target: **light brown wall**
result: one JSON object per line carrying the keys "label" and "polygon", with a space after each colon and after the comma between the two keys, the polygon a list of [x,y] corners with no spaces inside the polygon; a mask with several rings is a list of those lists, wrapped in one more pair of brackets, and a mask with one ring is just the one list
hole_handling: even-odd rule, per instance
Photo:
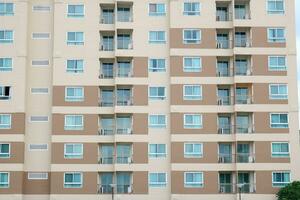
{"label": "light brown wall", "polygon": [[171,113],[171,133],[174,134],[217,134],[217,114],[215,113],[200,113],[202,114],[203,128],[201,129],[184,129],[184,121],[183,123],[184,114],[182,113]]}
{"label": "light brown wall", "polygon": [[136,142],[134,143],[133,144],[133,163],[138,163],[136,164],[144,163],[148,163],[148,143],[144,142]]}
{"label": "light brown wall", "polygon": [[271,142],[265,141],[258,141],[256,142],[255,143],[255,162],[260,163],[288,163],[290,162],[290,158],[272,158],[271,146]]}
{"label": "light brown wall", "polygon": [[[0,129],[0,134],[24,134],[25,132],[25,113],[11,113],[11,129]],[[10,114],[9,112],[8,114]]]}
{"label": "light brown wall", "polygon": [[50,190],[51,194],[96,194],[97,192],[97,179],[98,175],[97,172],[83,172],[83,183],[82,188],[64,188],[64,172],[52,172],[51,175],[51,188]]}
{"label": "light brown wall", "polygon": [[208,171],[204,172],[204,187],[202,188],[185,188],[184,185],[184,172],[182,171],[172,171],[171,174],[171,181],[172,179],[171,186],[171,190],[172,194],[218,194],[218,172],[214,171]]}
{"label": "light brown wall", "polygon": [[136,77],[148,77],[148,58],[146,57],[134,57],[133,60],[133,76]]}
{"label": "light brown wall", "polygon": [[[10,144],[10,158],[0,158],[0,163],[23,163],[24,161],[24,143],[22,142],[6,142]],[[1,143],[6,143],[5,141],[1,141]]]}
{"label": "light brown wall", "polygon": [[134,171],[133,174],[133,193],[136,194],[148,194],[148,172],[146,171]]}
{"label": "light brown wall", "polygon": [[218,161],[218,144],[214,142],[207,142],[203,143],[203,157],[201,158],[185,158],[184,155],[184,142],[172,142],[171,147],[171,162],[174,163],[217,163]]}
{"label": "light brown wall", "polygon": [[133,134],[148,134],[148,115],[145,113],[134,113],[133,116]]}
{"label": "light brown wall", "polygon": [[74,159],[64,158],[64,143],[52,143],[52,163],[55,164],[97,164],[98,162],[98,144],[96,143],[83,143],[83,158],[81,159]]}
{"label": "light brown wall", "polygon": [[287,74],[287,72],[285,71],[269,71],[268,68],[268,55],[252,55],[253,76],[254,75],[262,76],[260,75],[267,76],[286,76]]}
{"label": "light brown wall", "polygon": [[170,70],[171,76],[175,76],[194,77],[215,77],[216,75],[216,57],[214,56],[201,56],[202,62],[202,71],[200,72],[184,72],[183,69],[183,56],[171,56],[170,59]]}
{"label": "light brown wall", "polygon": [[0,188],[0,194],[22,194],[23,184],[22,185],[23,179],[23,172],[19,171],[11,171],[9,177],[10,175],[10,181],[9,188]]}
{"label": "light brown wall", "polygon": [[264,112],[255,112],[254,115],[254,120],[255,132],[258,133],[288,133],[289,131],[289,129],[287,128],[270,128],[270,113]]}
{"label": "light brown wall", "polygon": [[52,130],[52,134],[56,135],[84,135],[82,134],[89,135],[94,135],[98,134],[98,115],[94,114],[84,114],[84,129],[82,130],[64,130],[64,114],[53,114]]}
{"label": "light brown wall", "polygon": [[68,86],[53,86],[53,106],[98,106],[98,99],[99,88],[96,86],[85,86],[84,89],[84,101],[80,102],[69,102],[65,101],[65,88]]}
{"label": "light brown wall", "polygon": [[259,194],[276,194],[278,192],[279,188],[276,188],[272,187],[272,171],[256,171],[256,193]]}
{"label": "light brown wall", "polygon": [[217,85],[209,84],[202,85],[202,100],[184,100],[183,95],[183,93],[184,85],[173,84],[172,86],[171,84],[171,104],[174,105],[216,105],[217,103]]}
{"label": "light brown wall", "polygon": [[148,86],[146,85],[135,85],[133,88],[133,104],[136,106],[143,106],[148,105]]}
{"label": "light brown wall", "polygon": [[267,27],[253,27],[251,28],[252,34],[252,46],[255,47],[272,47],[270,48],[279,47],[285,47],[286,45],[286,43],[270,43],[268,42]]}
{"label": "light brown wall", "polygon": [[50,178],[51,176],[49,172],[48,174],[48,179],[46,180],[29,180],[28,177],[28,172],[24,172],[23,187],[23,194],[50,194]]}
{"label": "light brown wall", "polygon": [[253,99],[255,104],[288,104],[288,100],[274,100],[269,98],[269,84],[265,83],[253,83]]}
{"label": "light brown wall", "polygon": [[216,48],[216,30],[211,28],[206,28],[200,29],[201,31],[201,42],[198,44],[184,44],[183,41],[183,30],[185,29],[179,28],[171,28],[170,31],[170,48],[204,48],[211,49]]}

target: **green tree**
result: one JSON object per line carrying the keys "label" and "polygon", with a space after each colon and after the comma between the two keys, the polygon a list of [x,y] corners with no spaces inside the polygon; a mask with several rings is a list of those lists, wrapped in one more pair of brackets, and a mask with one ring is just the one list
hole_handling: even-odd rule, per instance
{"label": "green tree", "polygon": [[278,200],[300,200],[300,181],[295,181],[289,184],[285,187],[280,189],[277,195]]}

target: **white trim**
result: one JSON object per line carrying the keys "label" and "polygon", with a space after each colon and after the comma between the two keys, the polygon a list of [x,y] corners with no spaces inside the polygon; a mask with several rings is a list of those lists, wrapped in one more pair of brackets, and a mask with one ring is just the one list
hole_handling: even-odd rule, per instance
{"label": "white trim", "polygon": [[11,59],[11,68],[0,68],[3,69],[10,69],[12,70],[4,71],[6,70],[2,71],[0,70],[1,73],[10,72],[12,72],[14,67],[13,68],[14,64],[14,59],[11,57],[0,57],[0,59],[4,59],[2,60],[7,59]]}
{"label": "white trim", "polygon": [[[63,180],[64,186],[62,187],[70,189],[75,188],[75,189],[78,188],[82,188],[83,184],[83,173],[81,172],[64,172]],[[80,183],[80,186],[76,187],[65,187],[66,183],[65,180],[65,175],[67,174],[74,174],[72,175],[76,174],[80,174],[81,180],[80,182],[76,182],[68,183],[66,184],[72,185],[78,184],[79,185]]]}
{"label": "white trim", "polygon": [[[156,159],[163,158],[163,159],[167,157],[167,144],[163,143],[149,143],[148,146],[148,158],[152,159]],[[156,153],[158,152],[154,153],[151,153],[150,150],[150,148],[151,150],[150,145],[156,145],[157,148],[157,145],[164,145],[165,147],[165,153]],[[161,156],[149,156],[151,155],[163,155]]]}
{"label": "white trim", "polygon": [[[166,100],[166,87],[164,86],[149,86],[148,89],[148,99],[152,101],[161,100]],[[150,96],[150,89],[153,88],[164,88],[164,96]]]}
{"label": "white trim", "polygon": [[[203,149],[203,145],[204,147],[203,143],[197,142],[186,142],[188,143],[184,143],[184,158],[203,158],[203,153],[204,155]],[[187,153],[186,149],[186,145],[193,145],[193,152],[194,152],[194,145],[200,145],[200,152],[199,156],[192,156],[198,152],[194,153],[188,153]]]}
{"label": "white trim", "polygon": [[[200,171],[187,171],[189,172],[184,172],[184,187],[187,188],[203,188],[204,186],[204,173]],[[200,174],[202,177],[202,182],[196,183],[194,184],[198,184],[197,186],[191,186],[193,185],[188,186],[188,184],[186,181],[186,174]],[[189,184],[193,184],[192,182],[190,183]],[[198,186],[199,184],[200,186]]]}
{"label": "white trim", "polygon": [[[9,143],[2,143],[1,141],[0,145],[3,145],[8,144],[9,148],[8,150],[8,157],[0,157],[0,159],[9,159],[11,156],[11,144]],[[0,152],[0,156],[1,154],[6,155],[7,155],[7,154],[4,154]]]}
{"label": "white trim", "polygon": [[[83,130],[84,128],[84,116],[82,115],[72,114],[74,115],[65,115],[64,118],[64,130]],[[67,117],[77,117],[75,116],[80,116],[81,118],[81,124],[83,125],[80,126],[76,125],[70,126],[73,127],[79,127],[81,128],[73,129],[67,129],[65,128],[69,126],[66,126],[66,121]]]}
{"label": "white trim", "polygon": [[[269,55],[268,58],[268,71],[287,71],[287,57],[284,55]],[[281,58],[283,57],[285,60],[285,69],[281,69],[283,68],[278,65],[277,67],[280,68],[275,70],[270,68],[271,65],[270,64],[271,58],[276,58],[278,62],[278,58],[282,57]]]}
{"label": "white trim", "polygon": [[11,129],[12,125],[12,115],[10,114],[0,114],[0,116],[8,116],[9,118],[9,124],[4,124],[5,125],[10,127],[6,128],[1,128],[1,125],[4,125],[2,124],[0,124],[0,129]]}
{"label": "white trim", "polygon": [[[153,17],[157,17],[166,16],[167,12],[167,8],[166,10],[167,5],[165,3],[161,2],[149,2],[148,5],[148,16]],[[157,13],[159,12],[153,13],[153,15],[150,14],[150,4],[155,4],[157,6],[159,4],[163,4],[164,6],[164,12],[162,13]]]}
{"label": "white trim", "polygon": [[[184,114],[184,121],[183,126],[184,124],[184,129],[202,129],[203,127],[203,118],[202,114],[194,114],[190,113],[192,114]],[[186,116],[200,116],[200,121],[201,123],[199,125],[187,124],[186,123]],[[189,126],[200,126],[198,127],[194,127],[196,128],[190,127],[186,127]]]}
{"label": "white trim", "polygon": [[[269,15],[285,15],[286,11],[285,0],[282,0],[283,4],[283,13],[269,13],[272,12],[277,12],[275,11],[269,11],[268,9],[268,5],[269,1],[275,1],[273,0],[266,0],[266,13]],[[275,0],[277,1],[279,0]]]}
{"label": "white trim", "polygon": [[[290,158],[290,147],[290,143],[288,142],[271,142],[271,157],[274,158]],[[287,156],[273,156],[273,153],[276,154],[286,154],[287,153],[278,152],[273,152],[273,148],[273,144],[288,144],[288,149],[289,151],[287,152],[289,155]]]}
{"label": "white trim", "polygon": [[[277,84],[269,84],[269,99],[274,100],[287,100],[288,98],[288,84],[282,83],[283,84],[279,83]],[[279,88],[279,86],[286,86],[286,89],[287,93],[285,94],[272,94],[271,91],[271,87],[274,86],[275,86]],[[286,98],[274,98],[274,96],[285,96],[286,94]]]}
{"label": "white trim", "polygon": [[[84,89],[84,87],[78,86],[79,87],[73,86],[69,87],[68,85],[66,88],[65,86],[65,101],[68,102],[84,102],[85,98]],[[82,96],[80,97],[75,96],[73,97],[67,96],[67,90],[70,89],[81,89],[82,91]]]}
{"label": "white trim", "polygon": [[[284,128],[287,129],[289,128],[289,114],[287,113],[270,113],[269,116],[269,124],[270,122],[269,127],[271,128],[280,129],[280,127],[273,127],[271,126],[272,124],[271,120],[272,122],[272,115],[277,115],[286,114],[287,116],[287,124],[288,126]],[[282,122],[281,124],[283,124]]]}
{"label": "white trim", "polygon": [[[12,33],[12,42],[7,42],[9,43],[3,42],[5,43],[0,43],[1,45],[5,45],[8,44],[6,45],[13,44],[15,40],[14,41],[14,37],[15,33],[14,35],[14,30],[10,29],[0,29],[0,31],[2,31],[6,32],[11,31]],[[4,41],[8,39],[2,39]]]}
{"label": "white trim", "polygon": [[[166,187],[168,183],[168,176],[167,172],[148,172],[148,183],[149,187],[159,188],[164,187]],[[150,182],[150,178],[151,174],[156,174],[156,176],[159,174],[165,174],[165,182],[158,182],[152,183]]]}
{"label": "white trim", "polygon": [[[65,67],[66,73],[79,74],[84,73],[84,59],[79,58],[81,59],[73,58],[75,59],[72,58],[70,59],[66,59],[65,63]],[[76,61],[76,65],[78,61],[82,61],[82,72],[73,72],[76,70],[68,71],[68,61]]]}
{"label": "white trim", "polygon": [[[201,29],[191,28],[189,29],[183,29],[182,32],[182,38],[183,44],[190,45],[201,44],[202,40],[202,33]],[[184,36],[184,32],[186,31],[199,31],[199,39],[185,39]],[[185,41],[188,40],[197,41],[194,43],[189,43]]]}
{"label": "white trim", "polygon": [[[184,1],[182,5],[182,12],[183,16],[189,16],[187,17],[197,16],[201,16],[202,5],[201,2],[194,0],[190,0],[188,1]],[[199,5],[199,11],[185,11],[184,8],[184,4],[187,3],[198,3]],[[189,15],[185,13],[197,13],[193,15]]]}
{"label": "white trim", "polygon": [[[182,60],[183,72],[190,73],[197,73],[202,72],[202,57],[198,56],[184,56]],[[200,62],[199,71],[190,71],[186,70],[185,65],[185,59],[193,59],[191,60],[195,59],[199,59]],[[194,68],[188,68],[191,69],[198,69],[196,68],[192,67]]]}
{"label": "white trim", "polygon": [[[284,43],[288,42],[285,40],[287,40],[286,35],[286,28],[284,27],[269,27],[271,28],[267,28],[267,38],[269,43]],[[269,38],[269,34],[270,30],[276,30],[276,33],[279,29],[280,30],[282,29],[283,31],[283,38],[279,38],[277,37],[273,39],[273,40]],[[281,41],[276,41],[279,40]]]}
{"label": "white trim", "polygon": [[[151,44],[163,44],[167,43],[166,32],[165,30],[150,30],[148,33],[148,43]],[[153,32],[157,33],[159,32],[163,32],[164,36],[164,40],[151,40],[150,33]]]}
{"label": "white trim", "polygon": [[[67,4],[66,9],[66,17],[69,18],[77,18],[75,19],[80,18],[78,19],[83,18],[85,17],[85,7],[84,3],[81,3],[77,4]],[[68,15],[70,14],[69,11],[69,6],[83,6],[83,15]]]}
{"label": "white trim", "polygon": [[[201,84],[191,84],[187,85],[183,85],[183,100],[190,101],[199,101],[203,100],[203,88]],[[187,87],[200,87],[200,96],[191,95],[187,95],[185,94],[186,88]],[[192,98],[187,98],[190,97]],[[194,98],[196,99],[193,99]]]}
{"label": "white trim", "polygon": [[[151,128],[166,128],[167,126],[167,115],[163,114],[150,114],[149,112],[148,117],[148,127]],[[161,124],[151,125],[150,122],[150,117],[152,116],[164,116],[165,120],[165,124]]]}
{"label": "white trim", "polygon": [[[67,159],[83,159],[83,143],[65,143],[64,146],[64,158]],[[79,153],[67,153],[66,150],[67,145],[72,145],[72,149],[74,149],[74,145],[80,145],[81,147],[81,152]],[[68,155],[70,156],[72,157],[68,157]]]}
{"label": "white trim", "polygon": [[[292,180],[291,175],[291,171],[272,171],[272,187],[275,188],[280,188],[285,186],[274,186],[274,183],[281,184],[286,184],[291,183],[291,178]],[[289,180],[290,178],[289,182],[274,182],[273,175],[276,173],[289,173]]]}
{"label": "white trim", "polygon": [[[1,188],[9,188],[10,186],[10,172],[4,172],[6,171],[2,172],[4,171],[0,171],[0,174],[8,174],[8,178],[7,185],[9,186],[5,187],[0,187]],[[2,184],[3,184],[3,183],[2,182]]]}
{"label": "white trim", "polygon": [[[69,46],[84,46],[85,44],[85,35],[83,31],[67,31],[66,34],[66,45]],[[68,33],[75,33],[75,40],[76,38],[76,34],[78,33],[82,33],[83,35],[83,40],[81,41],[73,40],[75,41],[69,41],[68,38]],[[75,43],[81,43],[79,44],[73,44]],[[72,44],[67,44],[69,43],[74,43]]]}

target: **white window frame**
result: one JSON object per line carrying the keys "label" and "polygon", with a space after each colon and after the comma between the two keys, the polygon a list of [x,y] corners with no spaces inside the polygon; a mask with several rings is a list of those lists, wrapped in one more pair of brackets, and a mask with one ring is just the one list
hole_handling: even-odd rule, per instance
{"label": "white window frame", "polygon": [[[85,14],[85,5],[83,4],[67,4],[67,17],[70,18],[84,18]],[[80,14],[69,13],[69,6],[83,6],[83,12],[84,13]]]}
{"label": "white window frame", "polygon": [[[43,40],[50,39],[51,38],[51,34],[48,32],[32,32],[32,36],[31,34],[33,40],[40,40],[38,39]],[[38,34],[43,34],[43,37],[34,37]]]}
{"label": "white window frame", "polygon": [[[81,143],[65,143],[64,146],[64,158],[67,159],[83,159],[83,144]],[[71,145],[73,150],[74,150],[74,146],[76,145],[80,145],[81,147],[81,152],[79,153],[69,153],[65,152],[67,151],[67,146],[70,145]]]}
{"label": "white window frame", "polygon": [[[183,72],[193,73],[196,72],[201,72],[202,70],[202,58],[200,57],[183,57],[183,61],[182,59],[183,63],[182,65],[183,67]],[[199,59],[200,63],[199,61],[200,65],[199,68],[197,68],[193,66],[189,67],[185,66],[185,60],[188,59],[192,59],[193,62],[193,59]]]}
{"label": "white window frame", "polygon": [[[162,187],[166,187],[167,185],[168,180],[167,175],[167,173],[165,172],[149,172],[148,176],[150,177],[148,177],[149,183],[149,187],[153,187],[157,188]],[[154,175],[152,174],[156,174],[157,177],[159,174],[165,174],[165,182],[151,182],[150,178],[151,174]]]}
{"label": "white window frame", "polygon": [[[84,128],[84,116],[82,115],[65,115],[64,124],[64,130],[73,130],[71,131],[78,130],[83,130]],[[82,125],[78,126],[80,125],[71,125],[67,126],[66,122],[68,117],[75,117],[77,116],[81,116],[81,123]]]}
{"label": "white window frame", "polygon": [[11,66],[9,67],[2,67],[0,68],[0,72],[11,72],[13,69],[13,64],[14,66],[13,59],[9,57],[0,57],[0,59],[3,59],[3,63],[5,63],[5,60],[10,59],[11,61]]}
{"label": "white window frame", "polygon": [[[184,143],[184,157],[187,158],[203,158],[203,143],[196,143],[186,142],[188,143]],[[186,145],[193,145],[193,151],[192,153],[188,152],[187,153]],[[195,155],[197,154],[198,154],[198,153],[194,151],[195,145],[200,145],[200,151],[199,155]]]}
{"label": "white window frame", "polygon": [[[0,183],[0,189],[1,188],[9,188],[10,186],[10,173],[8,172],[2,172],[1,170],[0,174],[8,174],[8,181],[5,183]],[[8,186],[1,186],[1,185],[5,184]]]}
{"label": "white window frame", "polygon": [[[32,144],[28,144],[28,147],[29,151],[48,151],[48,144],[44,143],[30,143]],[[34,146],[38,146],[36,145],[41,146],[46,146],[46,148],[31,148]]]}
{"label": "white window frame", "polygon": [[[32,95],[33,94],[40,94],[44,95],[49,93],[49,88],[41,88],[35,87],[30,89]],[[44,90],[48,90],[45,92],[35,92],[32,90],[37,89],[42,90],[40,89]]]}
{"label": "white window frame", "polygon": [[[183,40],[183,44],[189,45],[192,44],[190,45],[196,44],[200,44],[202,39],[202,33],[201,29],[183,29],[182,36]],[[199,38],[197,39],[186,39],[185,36],[184,32],[186,31],[199,31]],[[194,42],[188,42],[186,41],[196,41]]]}
{"label": "white window frame", "polygon": [[[289,128],[289,117],[288,113],[270,113],[270,119],[269,117],[270,121],[269,119],[270,123],[270,128],[278,129],[285,128]],[[272,127],[272,121],[271,123],[272,119],[272,115],[281,115],[282,114],[286,114],[287,116],[287,127]],[[286,124],[284,123],[276,123],[280,125],[281,124]]]}
{"label": "white window frame", "polygon": [[[166,31],[158,30],[150,30],[148,34],[148,38],[149,44],[165,44],[166,42]],[[164,40],[151,40],[151,33],[153,32],[157,33],[159,32],[163,32],[164,36]]]}
{"label": "white window frame", "polygon": [[50,12],[51,10],[51,6],[49,5],[45,5],[37,4],[32,6],[32,11],[37,12]]}
{"label": "white window frame", "polygon": [[[148,71],[151,72],[166,72],[166,59],[164,58],[149,58],[148,61]],[[158,60],[164,60],[165,65],[164,65],[163,69],[162,67],[156,68],[152,68],[150,67],[151,63],[151,61],[154,61],[155,59],[156,64]],[[154,71],[155,70],[157,71]]]}
{"label": "white window frame", "polygon": [[[287,60],[286,56],[279,56],[273,55],[275,56],[268,56],[268,70],[271,71],[287,71]],[[276,70],[274,66],[272,68],[271,63],[271,59],[275,59],[275,58],[277,59],[277,63],[278,63],[278,59],[280,58],[284,58],[285,60],[285,65],[284,67],[279,65],[277,65]]]}
{"label": "white window frame", "polygon": [[[12,125],[12,118],[11,114],[0,114],[1,117],[6,116],[10,117],[9,118],[9,124],[0,124],[0,129],[11,129]],[[5,126],[7,128],[2,128],[1,126]]]}
{"label": "white window frame", "polygon": [[[65,101],[68,102],[83,102],[85,98],[84,89],[84,87],[65,87]],[[76,90],[77,89],[81,89],[82,91],[82,96],[77,96],[79,97],[75,96],[71,97],[72,96],[67,96],[68,94],[68,89],[72,89]]]}
{"label": "white window frame", "polygon": [[[166,128],[167,124],[167,116],[164,114],[149,114],[148,119],[148,124],[149,128]],[[155,117],[164,116],[165,120],[165,123],[163,124],[153,124],[149,123],[151,122],[150,118],[152,117],[150,116]]]}
{"label": "white window frame", "polygon": [[[155,3],[151,2],[148,4],[148,15],[151,16],[165,16],[166,14],[166,4],[164,3],[159,2]],[[157,5],[162,4],[160,5],[164,5],[164,12],[156,12],[154,13],[150,12],[150,6],[151,4],[155,4],[156,6],[156,11],[157,9]]]}
{"label": "white window frame", "polygon": [[[66,72],[68,73],[72,73],[76,74],[83,73],[84,71],[84,59],[67,59],[66,62],[66,66],[65,64],[66,68]],[[72,69],[68,69],[68,61],[74,61],[76,62],[76,66],[77,66],[79,61],[82,61],[82,71],[81,69],[77,69],[73,68]]]}
{"label": "white window frame", "polygon": [[[203,127],[203,115],[201,114],[184,114],[183,121],[184,119],[184,129],[202,129]],[[189,124],[186,123],[186,117],[188,116],[200,116],[200,121],[201,123],[199,125]]]}
{"label": "white window frame", "polygon": [[[32,123],[44,123],[49,121],[49,117],[45,115],[46,116],[38,115],[31,115],[29,119],[29,122]],[[43,117],[47,119],[45,120],[31,120],[35,117]]]}
{"label": "white window frame", "polygon": [[[148,157],[152,159],[162,158],[166,158],[167,154],[167,144],[157,143],[153,144],[155,143],[151,143],[149,144],[148,145]],[[164,145],[165,147],[165,151],[164,153],[160,153],[156,152],[157,153],[151,153],[150,150],[151,149],[150,146],[152,145],[156,145],[156,149],[157,149],[157,145]]]}
{"label": "white window frame", "polygon": [[[196,84],[192,84],[194,85],[183,85],[183,99],[186,100],[196,101],[203,100],[203,89],[202,85]],[[186,95],[186,87],[200,87],[200,96],[192,95]]]}
{"label": "white window frame", "polygon": [[[1,39],[0,37],[0,41],[0,44],[12,44],[14,41],[14,30],[5,30],[1,29],[0,31],[4,31],[4,36],[5,34],[5,32],[12,32],[12,39],[4,39],[6,38]],[[1,42],[1,41],[5,41],[3,42]]]}
{"label": "white window frame", "polygon": [[[268,42],[271,43],[286,43],[286,29],[283,27],[271,27],[273,28],[268,28],[267,31]],[[269,38],[269,32],[272,30],[276,30],[277,33],[278,29],[282,29],[283,30],[284,38],[279,38],[277,37],[273,38]]]}
{"label": "white window frame", "polygon": [[[266,10],[269,15],[284,15],[285,13],[285,0],[267,0],[266,3]],[[282,1],[283,3],[283,10],[281,11],[276,10],[270,11],[269,8],[269,2],[272,1]]]}
{"label": "white window frame", "polygon": [[[183,2],[183,15],[186,16],[200,16],[201,14],[201,3],[196,1],[187,1]],[[185,10],[185,5],[186,3],[191,4],[199,4],[199,11],[185,11],[184,8]]]}
{"label": "white window frame", "polygon": [[[166,87],[162,86],[149,86],[148,91],[149,97],[147,97],[151,100],[165,100],[166,98]],[[150,96],[150,89],[153,88],[162,88],[160,87],[164,88],[164,96]]]}
{"label": "white window frame", "polygon": [[[8,151],[8,153],[2,153],[0,150],[0,159],[9,159],[11,154],[10,155],[11,151],[11,144],[9,143],[0,143],[0,145],[6,145],[7,144],[9,148]],[[2,157],[3,154],[5,157]]]}
{"label": "white window frame", "polygon": [[[184,172],[184,187],[187,188],[203,188],[204,186],[204,173],[202,172],[193,171],[191,172]],[[187,174],[200,174],[201,177],[202,175],[202,182],[187,182],[186,177]]]}
{"label": "white window frame", "polygon": [[[274,158],[289,158],[290,156],[290,146],[289,142],[272,142],[271,145],[271,156]],[[288,149],[289,151],[285,153],[283,152],[274,152],[273,149],[273,144],[286,144],[288,145]],[[279,155],[281,156],[278,156]]]}
{"label": "white window frame", "polygon": [[[83,173],[81,172],[65,172],[63,177],[64,181],[64,188],[82,188],[83,184]],[[65,180],[65,175],[68,174],[74,174],[72,175],[76,174],[80,174],[81,178],[81,181],[79,182],[66,183]],[[71,187],[66,187],[67,183],[69,186],[75,185],[79,185],[81,186]]]}
{"label": "white window frame", "polygon": [[[85,41],[85,35],[83,31],[68,31],[66,34],[67,41],[67,45],[70,46],[77,46],[84,45]],[[75,40],[76,38],[76,34],[78,33],[82,33],[83,35],[82,41],[78,41],[76,40],[72,41],[68,40],[68,34],[70,33],[75,33]]]}
{"label": "white window frame", "polygon": [[[3,12],[5,13],[0,13],[0,16],[14,16],[15,10],[15,3],[11,2],[1,2],[0,3],[3,3],[5,5],[5,9],[7,6],[6,4],[12,4],[13,6],[13,12],[11,13]],[[6,11],[6,9],[4,10]]]}
{"label": "white window frame", "polygon": [[[286,84],[269,84],[269,98],[273,100],[286,100],[288,99],[288,85]],[[286,90],[287,92],[286,94],[272,94],[271,91],[271,87],[276,87],[274,86],[278,87],[277,89],[277,91],[279,87],[282,86],[286,86]],[[280,96],[284,96],[284,98],[279,98]],[[279,97],[276,97],[277,96]]]}
{"label": "white window frame", "polygon": [[[48,178],[48,173],[46,172],[28,172],[27,177],[28,180],[47,180]],[[32,175],[40,175],[36,177],[32,177]]]}
{"label": "white window frame", "polygon": [[[287,184],[291,183],[291,172],[289,171],[273,171],[272,173],[272,187],[276,188],[280,188],[286,186],[284,185],[273,185],[276,184]],[[276,182],[274,181],[274,177],[273,175],[276,173],[289,173],[289,178],[290,178],[289,182]]]}

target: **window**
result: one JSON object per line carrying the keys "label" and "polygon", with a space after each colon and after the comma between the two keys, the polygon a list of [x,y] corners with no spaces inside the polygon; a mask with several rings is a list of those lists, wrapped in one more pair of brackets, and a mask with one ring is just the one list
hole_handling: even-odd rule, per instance
{"label": "window", "polygon": [[200,72],[202,71],[201,58],[199,57],[184,57],[183,60],[183,71],[186,72]]}
{"label": "window", "polygon": [[150,72],[164,72],[166,71],[165,60],[166,59],[149,59],[148,63],[148,67]]}
{"label": "window", "polygon": [[10,16],[14,15],[14,4],[12,3],[0,3],[0,16]]}
{"label": "window", "polygon": [[68,32],[67,35],[67,44],[70,45],[83,45],[84,43],[84,33],[82,32]]}
{"label": "window", "polygon": [[82,87],[66,87],[65,94],[65,101],[72,102],[77,102],[84,101],[84,88]]}
{"label": "window", "polygon": [[11,91],[10,93],[11,87],[9,86],[0,86],[0,100],[6,100],[10,99],[10,95]]}
{"label": "window", "polygon": [[84,17],[84,5],[68,5],[68,12],[67,16],[70,17]]}
{"label": "window", "polygon": [[149,144],[149,157],[154,158],[162,157],[166,157],[166,144]]}
{"label": "window", "polygon": [[166,173],[150,173],[149,176],[149,186],[152,187],[165,187],[167,183],[167,177]]}
{"label": "window", "polygon": [[184,128],[187,129],[195,129],[202,128],[202,115],[198,114],[184,114]]}
{"label": "window", "polygon": [[46,5],[34,5],[32,8],[33,11],[44,12],[50,12],[51,8],[50,6]]}
{"label": "window", "polygon": [[0,71],[12,71],[12,58],[0,58]]}
{"label": "window", "polygon": [[30,122],[48,122],[48,116],[31,116],[30,118]]}
{"label": "window", "polygon": [[288,128],[288,114],[280,113],[271,113],[271,128]]}
{"label": "window", "polygon": [[166,98],[165,95],[165,87],[150,87],[149,90],[149,99],[152,100],[164,100]]}
{"label": "window", "polygon": [[289,149],[289,143],[287,142],[276,142],[272,143],[272,157],[288,157],[290,156]]}
{"label": "window", "polygon": [[48,88],[31,88],[31,93],[34,94],[48,94],[49,91]]}
{"label": "window", "polygon": [[272,175],[272,186],[275,187],[283,187],[289,184],[291,180],[290,179],[290,172],[273,172]]}
{"label": "window", "polygon": [[149,43],[154,43],[158,44],[162,43],[166,43],[165,31],[150,31],[149,34]]}
{"label": "window", "polygon": [[183,92],[184,96],[184,100],[202,100],[202,86],[200,85],[184,85]]}
{"label": "window", "polygon": [[166,116],[164,115],[149,115],[149,127],[152,128],[166,128]]}
{"label": "window", "polygon": [[69,173],[64,173],[64,188],[81,188],[82,186],[82,173],[78,172],[67,172]]}
{"label": "window", "polygon": [[0,158],[9,158],[10,156],[10,144],[0,144]]}
{"label": "window", "polygon": [[32,33],[32,38],[35,39],[49,39],[50,37],[50,33]]}
{"label": "window", "polygon": [[201,31],[196,29],[190,29],[186,30],[183,30],[183,40],[184,44],[199,44],[201,40]]}
{"label": "window", "polygon": [[72,73],[82,73],[83,71],[84,66],[83,61],[84,60],[81,59],[77,60],[67,60],[67,67],[66,71]]}
{"label": "window", "polygon": [[65,124],[64,129],[67,130],[83,130],[83,116],[81,115],[66,115],[65,118]]}
{"label": "window", "polygon": [[286,57],[284,56],[269,56],[268,59],[268,67],[269,71],[285,71],[287,70],[286,63]]}
{"label": "window", "polygon": [[267,8],[268,14],[284,14],[285,10],[284,12],[284,0],[268,0],[267,3]]}
{"label": "window", "polygon": [[32,151],[47,151],[48,149],[48,144],[29,144],[29,150]]}
{"label": "window", "polygon": [[268,28],[268,42],[282,43],[286,41],[285,36],[285,29],[283,28]]}
{"label": "window", "polygon": [[28,172],[27,178],[30,180],[47,180],[48,178],[48,173],[46,172]]}
{"label": "window", "polygon": [[9,114],[0,114],[0,129],[10,129],[11,127],[11,115]]}
{"label": "window", "polygon": [[9,186],[9,173],[7,172],[0,172],[0,188],[8,188]]}
{"label": "window", "polygon": [[152,16],[162,16],[166,15],[166,9],[165,4],[161,3],[150,3],[149,6],[149,15]]}
{"label": "window", "polygon": [[201,172],[185,172],[184,175],[184,186],[187,187],[203,187],[204,183],[203,182],[203,173]]}
{"label": "window", "polygon": [[34,67],[38,66],[41,67],[45,67],[49,65],[49,60],[32,60],[32,66],[36,66]]}
{"label": "window", "polygon": [[73,159],[82,159],[83,157],[83,144],[65,144],[64,147],[64,158]]}
{"label": "window", "polygon": [[13,43],[13,31],[11,30],[0,30],[0,45],[1,43],[4,44],[9,43]]}
{"label": "window", "polygon": [[200,14],[200,3],[198,2],[184,2],[184,9],[183,14],[189,16],[201,15]]}
{"label": "window", "polygon": [[275,100],[284,100],[288,98],[288,89],[287,84],[270,84],[269,87],[269,98]]}
{"label": "window", "polygon": [[189,158],[199,158],[203,156],[203,144],[201,143],[185,143],[184,146],[184,157]]}

